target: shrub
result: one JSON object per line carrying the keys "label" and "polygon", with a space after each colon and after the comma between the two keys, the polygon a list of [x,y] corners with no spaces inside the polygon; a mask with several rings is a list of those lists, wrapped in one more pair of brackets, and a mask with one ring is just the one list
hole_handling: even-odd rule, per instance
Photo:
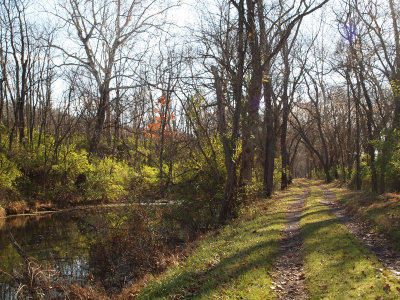
{"label": "shrub", "polygon": [[145,214],[137,209],[131,212],[129,218],[121,218],[113,214],[108,214],[108,217],[104,220],[105,224],[98,233],[90,248],[89,255],[89,264],[94,267],[93,274],[95,278],[101,282],[103,287],[112,292],[119,292],[127,280],[137,279],[150,272],[160,271],[163,266],[160,262],[160,258],[162,254],[162,244],[148,224],[149,224]]}
{"label": "shrub", "polygon": [[393,154],[392,158],[387,167],[387,178],[389,183],[394,191],[400,191],[400,150],[397,149]]}
{"label": "shrub", "polygon": [[94,168],[89,162],[88,157],[88,153],[84,150],[78,152],[75,145],[63,145],[60,149],[58,163],[52,167],[53,175],[61,179],[62,184],[75,184],[77,177],[81,174],[87,174],[91,172]]}
{"label": "shrub", "polygon": [[119,161],[110,157],[106,157],[103,159],[92,159],[92,170],[87,175],[87,182],[85,195],[87,198],[104,199],[113,199],[120,198],[128,194],[127,188],[130,186],[131,182],[137,175],[129,166],[125,161]]}
{"label": "shrub", "polygon": [[8,215],[24,214],[25,213],[29,212],[29,207],[26,201],[22,200],[18,201],[9,202],[6,207],[6,211]]}
{"label": "shrub", "polygon": [[127,190],[131,185],[131,181],[138,175],[129,166],[125,161],[119,161],[113,157],[97,158],[88,159],[88,153],[84,150],[77,151],[75,145],[61,147],[58,164],[52,167],[52,175],[59,179],[56,188],[56,197],[59,201],[71,199],[85,198],[86,199],[116,199],[127,195]]}
{"label": "shrub", "polygon": [[4,208],[12,202],[13,202],[21,200],[21,198],[19,194],[15,189],[16,188],[12,187],[4,186],[0,184],[0,206],[2,206]]}
{"label": "shrub", "polygon": [[75,145],[64,145],[60,147],[58,163],[52,166],[52,170],[51,174],[55,181],[54,198],[58,203],[66,202],[66,203],[83,197],[85,193],[85,186],[87,175],[93,170],[93,166],[89,163],[88,154],[85,150],[77,151]]}
{"label": "shrub", "polygon": [[148,188],[151,188],[153,186],[157,186],[159,183],[159,169],[157,168],[146,165],[145,165],[141,168],[141,172],[144,183],[146,184]]}
{"label": "shrub", "polygon": [[0,152],[0,185],[11,188],[17,178],[18,178],[22,175],[18,168],[16,163],[8,159],[4,153]]}

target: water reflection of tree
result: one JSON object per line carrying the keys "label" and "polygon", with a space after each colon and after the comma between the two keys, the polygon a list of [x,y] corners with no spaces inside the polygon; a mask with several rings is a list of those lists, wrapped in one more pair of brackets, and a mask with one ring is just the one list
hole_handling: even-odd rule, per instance
{"label": "water reflection of tree", "polygon": [[[6,228],[10,228],[15,238],[28,255],[39,262],[49,262],[59,270],[62,275],[71,276],[76,279],[88,273],[84,263],[89,248],[88,244],[89,238],[88,234],[79,229],[76,214],[56,214],[38,217],[20,217],[8,220],[5,226],[0,231],[5,232]],[[13,248],[8,239],[6,234],[0,234],[0,268],[9,273],[14,268],[22,263],[22,259]],[[7,280],[4,275],[0,275],[0,282]]]}

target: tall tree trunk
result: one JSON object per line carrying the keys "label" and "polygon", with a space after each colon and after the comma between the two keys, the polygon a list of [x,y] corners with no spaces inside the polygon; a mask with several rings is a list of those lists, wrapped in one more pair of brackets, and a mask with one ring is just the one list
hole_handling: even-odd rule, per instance
{"label": "tall tree trunk", "polygon": [[359,100],[356,100],[356,184],[357,190],[361,190],[361,161],[360,163],[361,157],[361,151],[360,146],[361,140],[360,135],[361,131],[360,120],[360,109]]}
{"label": "tall tree trunk", "polygon": [[106,138],[108,147],[111,147],[112,139],[112,120],[111,122],[112,113],[110,99],[108,99],[108,101],[106,105],[106,118],[105,122],[106,132]]}
{"label": "tall tree trunk", "polygon": [[268,82],[263,82],[264,91],[265,111],[264,120],[266,128],[265,152],[264,163],[264,174],[263,187],[264,193],[266,197],[270,197],[273,191],[273,183],[274,161],[275,148],[274,139],[273,112],[272,109],[272,84],[269,80]]}
{"label": "tall tree trunk", "polygon": [[262,81],[262,67],[260,39],[255,19],[256,10],[255,3],[251,0],[247,0],[247,21],[251,34],[249,37],[249,42],[251,57],[251,76],[247,95],[248,93],[245,109],[243,116],[242,129],[242,162],[240,178],[240,188],[252,182],[252,174],[254,165],[255,145],[255,130],[258,119],[258,110],[261,99]]}
{"label": "tall tree trunk", "polygon": [[400,37],[399,26],[398,22],[399,18],[398,12],[395,7],[393,0],[389,0],[389,5],[391,14],[394,37],[395,47],[394,46],[395,51],[394,56],[394,62],[392,70],[392,83],[395,87],[393,90],[393,92],[395,107],[393,122],[393,129],[400,129]]}
{"label": "tall tree trunk", "polygon": [[115,112],[114,129],[114,133],[113,148],[112,152],[114,156],[116,154],[116,150],[119,142],[120,136],[120,120],[121,116],[120,97],[120,90],[117,86],[116,92],[115,105]]}
{"label": "tall tree trunk", "polygon": [[90,142],[89,151],[90,153],[94,154],[98,152],[98,147],[100,142],[103,129],[105,121],[105,118],[107,109],[107,105],[109,101],[110,93],[109,88],[108,90],[108,86],[106,83],[101,86],[100,93],[100,99],[98,108],[96,116],[96,121],[92,137]]}
{"label": "tall tree trunk", "polygon": [[287,187],[288,183],[288,175],[289,171],[288,167],[289,161],[287,149],[287,131],[289,111],[289,99],[288,95],[289,79],[290,68],[288,58],[288,51],[287,47],[284,47],[284,54],[283,61],[284,59],[285,70],[283,84],[283,93],[281,97],[282,105],[282,115],[281,134],[280,139],[282,168],[281,173],[281,190],[283,190]]}
{"label": "tall tree trunk", "polygon": [[372,142],[374,140],[373,127],[373,121],[374,123],[373,114],[373,109],[372,102],[370,97],[365,83],[364,72],[364,68],[360,62],[360,70],[359,74],[361,87],[367,104],[367,108],[366,112],[367,118],[367,125],[368,143],[366,148],[368,153],[370,157],[369,164],[371,172],[371,176],[372,192],[378,193],[378,187],[377,174],[375,164],[375,148]]}
{"label": "tall tree trunk", "polygon": [[[0,66],[1,70],[0,86],[0,122],[4,123],[3,122],[3,115],[5,100],[5,95],[6,91],[5,86],[7,78],[7,74],[6,67],[5,59],[3,49],[0,49]],[[0,134],[0,142],[1,140],[1,132]]]}
{"label": "tall tree trunk", "polygon": [[[212,66],[212,70],[214,78],[214,86],[216,90],[217,100],[217,109],[218,131],[221,138],[224,151],[225,163],[227,174],[225,185],[224,195],[219,216],[219,221],[223,224],[232,212],[237,182],[236,173],[236,163],[234,159],[235,153],[238,130],[238,126],[240,115],[240,106],[236,108],[234,116],[233,133],[231,138],[228,137],[228,133],[225,114],[225,109],[224,98],[222,88],[222,81],[215,66]],[[241,90],[240,79],[239,81],[239,86],[234,83],[234,98],[239,101],[241,101]]]}
{"label": "tall tree trunk", "polygon": [[[281,158],[282,162],[281,181],[281,189],[283,190],[287,187],[288,183],[288,177],[289,173],[288,164],[288,157],[286,141],[287,135],[287,131],[288,117],[289,111],[287,95],[285,96],[285,94],[281,101],[284,101],[283,103],[281,133]],[[284,98],[287,98],[284,100],[283,99]]]}
{"label": "tall tree trunk", "polygon": [[350,77],[350,66],[346,73],[346,78],[348,87],[350,87],[353,97],[355,104],[356,112],[355,110],[356,116],[355,114],[356,120],[356,132],[355,137],[356,139],[355,144],[356,158],[355,156],[356,170],[356,186],[357,190],[361,190],[361,164],[360,160],[361,156],[361,150],[360,148],[361,144],[361,140],[360,133],[361,135],[360,115],[361,117],[360,107],[361,89],[359,81],[358,76],[356,76],[357,91],[355,89]]}
{"label": "tall tree trunk", "polygon": [[222,91],[222,85],[216,69],[213,69],[215,87],[217,92],[218,114],[218,130],[222,139],[225,158],[225,164],[227,172],[223,199],[219,215],[219,222],[224,224],[228,216],[232,214],[232,210],[234,206],[235,195],[237,187],[237,177],[236,173],[237,163],[235,159],[238,140],[239,140],[239,129],[240,119],[242,112],[242,93],[243,85],[244,67],[246,52],[244,40],[244,0],[240,0],[237,6],[238,12],[238,58],[235,68],[236,70],[232,84],[233,90],[233,97],[235,105],[235,108],[233,116],[232,133],[228,138],[225,116],[225,110]]}

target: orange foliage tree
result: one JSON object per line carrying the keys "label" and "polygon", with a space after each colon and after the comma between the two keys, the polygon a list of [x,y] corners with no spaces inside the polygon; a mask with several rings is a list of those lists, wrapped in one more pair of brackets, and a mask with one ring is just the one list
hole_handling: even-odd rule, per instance
{"label": "orange foliage tree", "polygon": [[[157,104],[154,110],[154,115],[151,121],[148,125],[148,129],[146,132],[146,136],[153,137],[160,139],[162,135],[167,136],[177,135],[176,134],[171,125],[171,121],[175,120],[175,116],[172,112],[168,112],[168,110],[171,105],[171,99],[167,102],[164,95],[158,98]],[[164,125],[164,130],[162,129]]]}

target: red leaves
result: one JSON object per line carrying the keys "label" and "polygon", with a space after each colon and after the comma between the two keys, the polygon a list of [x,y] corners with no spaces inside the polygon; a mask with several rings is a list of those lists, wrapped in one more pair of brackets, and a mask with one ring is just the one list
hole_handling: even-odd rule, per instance
{"label": "red leaves", "polygon": [[166,103],[165,98],[166,97],[162,96],[158,99],[158,103],[162,104],[160,105],[165,105]]}
{"label": "red leaves", "polygon": [[[154,116],[148,125],[148,129],[145,135],[159,139],[163,133],[165,137],[166,136],[176,135],[177,132],[173,131],[170,125],[170,121],[175,120],[175,115],[172,113],[166,113],[166,109],[171,105],[171,99],[169,99],[167,107],[166,106],[167,102],[166,101],[166,97],[163,95],[158,98],[158,104],[154,109]],[[162,133],[162,128],[164,130]]]}

